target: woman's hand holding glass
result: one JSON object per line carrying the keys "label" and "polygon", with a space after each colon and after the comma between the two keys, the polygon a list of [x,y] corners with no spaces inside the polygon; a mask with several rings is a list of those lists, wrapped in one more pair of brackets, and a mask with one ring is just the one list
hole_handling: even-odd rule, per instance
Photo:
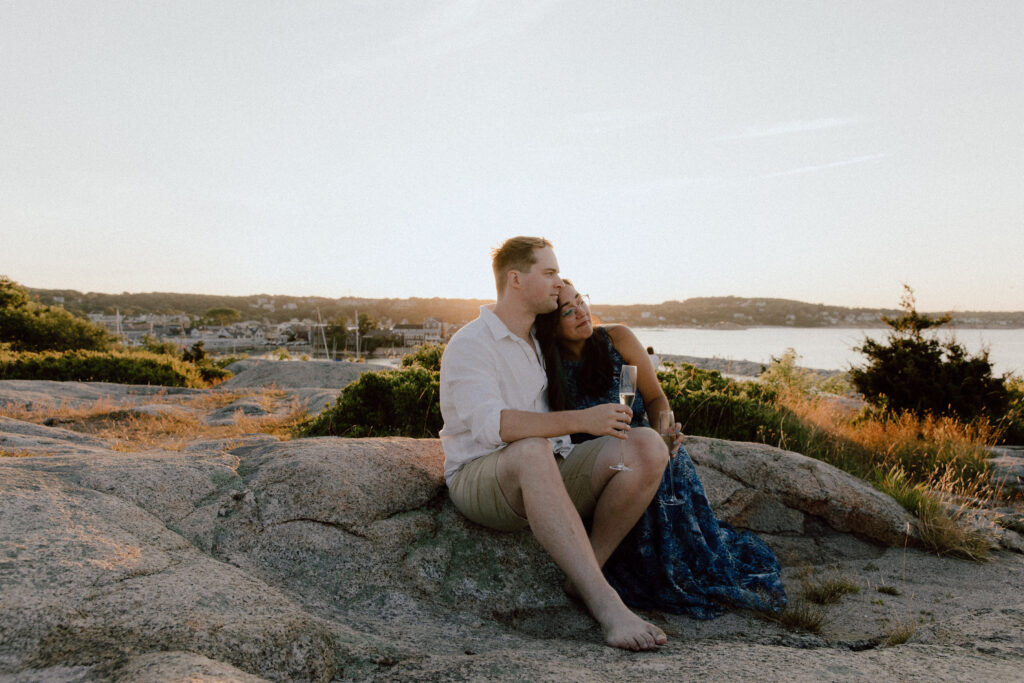
{"label": "woman's hand holding glass", "polygon": [[663,410],[654,415],[649,417],[652,425],[661,436],[669,451],[670,461],[668,465],[668,475],[670,486],[670,499],[661,499],[665,505],[681,505],[683,501],[677,498],[674,485],[673,465],[671,461],[675,456],[682,441],[681,424],[675,421],[674,415],[671,410]]}

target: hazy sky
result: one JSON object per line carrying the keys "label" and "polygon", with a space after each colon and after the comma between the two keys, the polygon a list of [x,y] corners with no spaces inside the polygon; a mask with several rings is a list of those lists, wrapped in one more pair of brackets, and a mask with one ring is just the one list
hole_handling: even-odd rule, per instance
{"label": "hazy sky", "polygon": [[493,298],[488,251],[510,235],[537,234],[553,240],[562,270],[599,303],[652,303],[695,296],[766,296],[851,306],[896,306],[903,281],[915,287],[922,310],[1024,310],[1024,1],[940,1],[507,1],[183,1],[153,2],[0,0],[0,272],[28,286],[110,292],[169,291],[232,294]]}

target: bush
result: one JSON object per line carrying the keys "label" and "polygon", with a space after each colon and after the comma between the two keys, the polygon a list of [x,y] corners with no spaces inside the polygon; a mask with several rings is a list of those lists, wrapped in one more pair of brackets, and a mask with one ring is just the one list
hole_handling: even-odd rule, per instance
{"label": "bush", "polygon": [[985,416],[997,420],[1006,414],[1010,406],[1010,396],[1005,385],[1005,378],[993,377],[987,351],[971,357],[963,347],[952,340],[943,342],[923,335],[924,330],[948,323],[949,316],[935,318],[917,313],[912,289],[906,286],[900,304],[904,312],[899,318],[883,318],[891,328],[887,345],[868,339],[857,349],[869,358],[868,367],[851,369],[852,382],[870,403],[896,413],[908,411],[920,416],[929,414],[954,416],[966,422]]}
{"label": "bush", "polygon": [[780,423],[786,419],[786,415],[772,405],[777,394],[773,387],[748,381],[738,382],[724,377],[717,371],[702,370],[688,364],[674,365],[666,362],[666,370],[658,372],[658,377],[684,433],[731,440],[777,442]]}
{"label": "bush", "polygon": [[403,357],[401,363],[401,367],[406,367],[419,366],[429,370],[440,371],[440,363],[446,346],[442,344],[428,344],[417,346],[414,352]]}
{"label": "bush", "polygon": [[816,371],[796,366],[798,356],[793,348],[787,348],[781,357],[772,357],[770,365],[759,374],[758,381],[779,393],[806,395],[821,393],[828,393],[847,397],[855,393],[848,373],[842,372],[821,374]]}
{"label": "bush", "polygon": [[361,437],[404,436],[419,438],[435,438],[443,425],[439,402],[439,372],[415,365],[403,369],[363,373],[360,377],[345,388],[335,404],[311,420],[299,426],[298,433],[302,436],[329,436]]}
{"label": "bush", "polygon": [[[207,353],[204,347],[204,342],[200,339],[187,349],[182,349],[181,356],[184,361],[193,363],[198,365],[207,359]],[[176,349],[171,352],[175,353]]]}
{"label": "bush", "polygon": [[1009,407],[1002,419],[996,423],[1002,434],[1002,443],[1024,445],[1024,379],[1012,376],[1007,379],[1005,384],[1008,394]]}
{"label": "bush", "polygon": [[170,356],[141,351],[133,352],[104,352],[80,350],[79,351],[27,353],[0,352],[0,379],[20,379],[66,381],[88,381],[198,388],[206,387],[206,383],[196,367]]}
{"label": "bush", "polygon": [[780,358],[772,357],[770,365],[759,374],[759,381],[772,387],[777,390],[788,391],[794,391],[801,394],[809,394],[821,383],[821,379],[815,372],[795,365],[798,357],[793,348],[787,348]]}
{"label": "bush", "polygon": [[141,340],[141,346],[143,350],[157,354],[168,355],[178,357],[178,346],[172,342],[162,342],[150,334],[145,334]]}
{"label": "bush", "polygon": [[78,318],[61,308],[42,305],[30,300],[25,289],[5,276],[0,276],[0,342],[12,351],[41,351],[54,350],[59,351],[79,349],[106,350],[110,348],[113,340],[106,330],[86,320]]}

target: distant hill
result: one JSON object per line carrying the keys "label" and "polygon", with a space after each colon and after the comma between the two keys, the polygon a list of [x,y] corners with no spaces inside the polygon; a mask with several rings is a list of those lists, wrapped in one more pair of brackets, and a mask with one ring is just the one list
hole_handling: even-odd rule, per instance
{"label": "distant hill", "polygon": [[[73,290],[29,289],[41,303],[62,305],[65,309],[78,314],[119,312],[128,315],[144,313],[202,315],[210,309],[232,308],[240,311],[244,319],[273,322],[307,318],[315,320],[318,314],[326,321],[336,317],[352,318],[355,312],[400,323],[419,323],[430,317],[451,323],[463,324],[477,317],[480,306],[491,301],[478,299],[416,298],[400,299],[301,297],[261,294],[242,296],[228,296],[173,293],[84,293]],[[692,298],[681,301],[667,301],[659,304],[605,305],[595,302],[594,313],[606,322],[622,322],[633,326],[738,327],[774,326],[809,327],[848,327],[867,328],[885,326],[880,317],[898,315],[897,309],[852,308],[808,303],[785,299],[725,296]],[[1024,328],[1024,312],[968,312],[952,312],[954,327],[1003,328]]]}

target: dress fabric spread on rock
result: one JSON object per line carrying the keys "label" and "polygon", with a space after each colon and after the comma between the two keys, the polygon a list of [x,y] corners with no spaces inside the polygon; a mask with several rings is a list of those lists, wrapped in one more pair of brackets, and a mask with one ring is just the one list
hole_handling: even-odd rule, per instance
{"label": "dress fabric spread on rock", "polygon": [[[681,446],[670,465],[674,474],[676,496],[686,501],[679,505],[665,505],[663,501],[672,497],[667,471],[655,497],[640,519],[606,563],[603,572],[627,605],[710,619],[719,616],[729,607],[779,611],[787,604],[778,562],[768,544],[750,532],[737,530],[716,518],[690,456]],[[612,345],[609,337],[600,329],[594,333],[602,334],[611,348],[614,372],[613,383],[607,395],[596,397],[583,396],[579,386],[580,362],[562,360],[562,369],[569,405],[580,408],[618,401],[618,378],[623,359]],[[633,426],[644,425],[642,402],[638,394],[634,409]]]}

